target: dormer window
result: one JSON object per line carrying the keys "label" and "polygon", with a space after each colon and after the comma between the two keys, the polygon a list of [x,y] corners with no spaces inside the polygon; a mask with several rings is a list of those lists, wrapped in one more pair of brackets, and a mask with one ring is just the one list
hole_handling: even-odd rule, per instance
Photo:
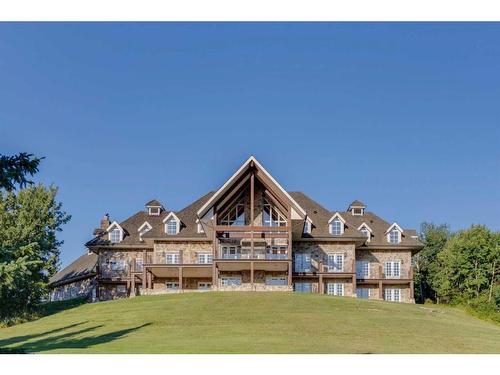
{"label": "dormer window", "polygon": [[116,228],[111,231],[109,235],[109,239],[111,243],[117,243],[121,242],[121,233],[120,229]]}
{"label": "dormer window", "polygon": [[387,241],[392,244],[397,244],[401,242],[402,235],[403,231],[396,222],[387,230],[386,234],[387,236]]}
{"label": "dormer window", "polygon": [[362,223],[358,229],[360,232],[364,234],[367,238],[366,242],[369,242],[371,238],[372,231],[370,227],[365,223]]}
{"label": "dormer window", "polygon": [[163,207],[163,205],[157,200],[152,200],[145,204],[148,212],[148,215],[153,216],[158,216],[161,214]]}
{"label": "dormer window", "polygon": [[181,223],[178,217],[172,212],[171,211],[163,221],[165,224],[165,233],[168,235],[176,235],[179,233],[180,229],[180,225]]}
{"label": "dormer window", "polygon": [[148,214],[151,216],[159,216],[160,214],[161,208],[159,207],[148,207]]}
{"label": "dormer window", "polygon": [[344,232],[345,222],[343,218],[341,217],[339,213],[335,213],[335,214],[329,221],[329,230],[330,234],[338,236],[343,234]]}
{"label": "dormer window", "polygon": [[118,243],[122,241],[123,239],[123,234],[124,232],[120,225],[115,221],[109,226],[107,230],[108,232],[108,236],[109,242],[114,243]]}
{"label": "dormer window", "polygon": [[389,242],[393,244],[396,244],[400,242],[400,232],[396,229],[394,229],[389,232]]}
{"label": "dormer window", "polygon": [[351,213],[351,215],[356,216],[362,216],[364,215],[364,211],[366,207],[367,206],[363,203],[357,200],[354,200],[349,206],[347,211]]}
{"label": "dormer window", "polygon": [[364,209],[362,208],[352,208],[352,215],[357,216],[362,216],[363,214]]}

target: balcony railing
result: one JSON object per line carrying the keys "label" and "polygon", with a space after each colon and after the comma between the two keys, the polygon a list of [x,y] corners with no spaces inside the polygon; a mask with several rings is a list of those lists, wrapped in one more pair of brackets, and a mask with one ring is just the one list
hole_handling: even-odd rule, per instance
{"label": "balcony railing", "polygon": [[245,260],[256,259],[281,260],[285,260],[288,259],[288,254],[278,254],[258,253],[254,253],[252,258],[252,253],[240,253],[236,254],[221,254],[221,259],[229,259],[227,260],[236,259],[241,259]]}

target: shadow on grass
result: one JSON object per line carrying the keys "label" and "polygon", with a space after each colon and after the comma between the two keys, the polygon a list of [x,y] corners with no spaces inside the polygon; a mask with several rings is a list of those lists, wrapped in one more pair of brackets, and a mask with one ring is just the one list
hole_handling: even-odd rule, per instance
{"label": "shadow on grass", "polygon": [[[79,337],[75,337],[83,334],[87,334],[97,329],[102,327],[102,325],[94,326],[54,336],[43,338],[33,341],[25,342],[34,338],[29,335],[17,337],[0,341],[0,353],[29,353],[49,351],[59,349],[85,349],[93,346],[110,342],[125,336],[142,328],[152,323],[146,323],[139,326],[98,335]],[[79,323],[74,325],[46,332],[32,336],[39,337],[44,336],[49,334],[76,326],[83,323]],[[12,340],[20,345],[13,348],[1,348],[7,340]]]}
{"label": "shadow on grass", "polygon": [[38,314],[42,317],[58,313],[59,312],[77,307],[87,303],[86,298],[76,298],[71,300],[63,301],[47,302],[40,305],[38,309]]}

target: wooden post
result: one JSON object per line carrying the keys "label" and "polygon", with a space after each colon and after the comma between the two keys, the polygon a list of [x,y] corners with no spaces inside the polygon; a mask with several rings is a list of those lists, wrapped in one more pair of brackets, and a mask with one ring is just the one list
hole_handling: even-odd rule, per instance
{"label": "wooden post", "polygon": [[352,279],[353,287],[353,296],[357,296],[356,290],[357,288],[356,279],[356,275],[353,275]]}
{"label": "wooden post", "polygon": [[292,270],[293,272],[292,265],[292,261],[289,261],[288,268],[288,285],[291,286],[292,284]]}
{"label": "wooden post", "polygon": [[148,288],[151,289],[152,289],[152,273],[150,272],[147,273],[148,284]]}
{"label": "wooden post", "polygon": [[135,283],[135,274],[133,274],[131,278],[131,289],[130,296],[133,297],[136,295],[135,288],[136,290]]}
{"label": "wooden post", "polygon": [[324,293],[324,291],[323,276],[321,273],[319,276],[319,293],[322,294]]}
{"label": "wooden post", "polygon": [[251,287],[253,291],[254,289],[254,263],[252,260],[250,263],[250,271]]}
{"label": "wooden post", "polygon": [[288,206],[287,221],[287,226],[289,227],[288,236],[288,247],[287,245],[288,253],[288,259],[292,260],[292,213],[292,209],[291,205]]}
{"label": "wooden post", "polygon": [[[250,224],[252,228],[254,225],[254,182],[255,176],[254,178],[254,173],[252,170],[250,180]],[[254,259],[254,233],[252,229],[251,234],[251,259]],[[252,282],[252,288],[253,286],[253,280]]]}
{"label": "wooden post", "polygon": [[414,299],[414,281],[412,281],[414,280],[410,281],[410,286],[409,284],[410,292],[410,299]]}
{"label": "wooden post", "polygon": [[147,275],[146,270],[146,266],[143,265],[142,276],[142,288],[144,292],[146,288],[146,283],[147,279],[146,281]]}
{"label": "wooden post", "polygon": [[182,292],[183,286],[183,267],[181,267],[183,266],[179,267],[179,288]]}

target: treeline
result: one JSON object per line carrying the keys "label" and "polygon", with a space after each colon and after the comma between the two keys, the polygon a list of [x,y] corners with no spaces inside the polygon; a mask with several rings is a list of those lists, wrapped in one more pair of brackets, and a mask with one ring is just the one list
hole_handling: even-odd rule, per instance
{"label": "treeline", "polygon": [[59,248],[62,242],[57,239],[57,234],[61,228],[70,218],[62,209],[62,204],[56,200],[57,188],[37,185],[27,178],[36,173],[41,160],[29,154],[22,153],[15,156],[0,155],[0,325],[7,325],[27,319],[38,312],[40,303],[48,292],[48,280],[57,270],[59,263]]}
{"label": "treeline", "polygon": [[423,223],[421,227],[420,239],[425,246],[413,259],[415,283],[415,297],[417,302],[422,303],[428,302],[461,305],[477,315],[489,319],[500,322],[500,232],[494,232],[482,225],[473,225],[468,229],[452,233],[446,224],[437,225],[430,223]]}

